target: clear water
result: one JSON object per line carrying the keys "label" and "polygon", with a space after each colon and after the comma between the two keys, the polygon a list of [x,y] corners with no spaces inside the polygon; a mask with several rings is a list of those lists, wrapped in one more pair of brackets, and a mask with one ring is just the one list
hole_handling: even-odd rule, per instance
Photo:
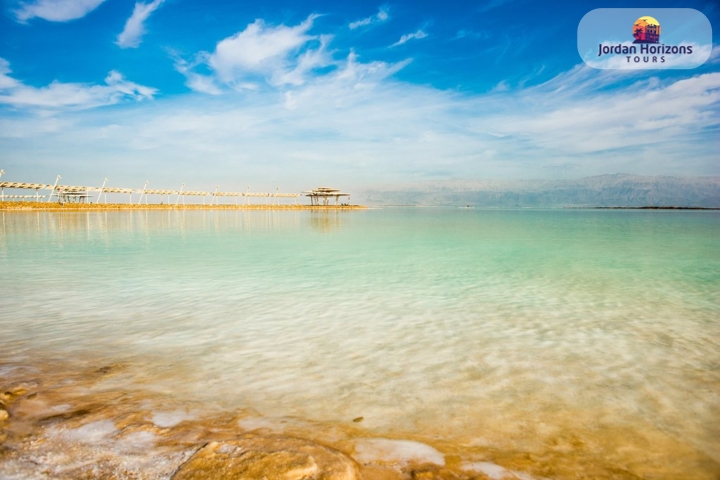
{"label": "clear water", "polygon": [[214,409],[250,408],[264,418],[287,416],[321,422],[346,422],[361,415],[367,434],[424,439],[479,448],[555,451],[562,436],[573,451],[571,437],[608,456],[661,457],[685,448],[693,455],[686,468],[718,473],[720,451],[720,215],[712,212],[433,209],[426,208],[331,212],[193,211],[54,213],[0,213],[0,363],[29,364],[47,357],[128,362],[136,366],[125,381],[180,398],[193,398]]}

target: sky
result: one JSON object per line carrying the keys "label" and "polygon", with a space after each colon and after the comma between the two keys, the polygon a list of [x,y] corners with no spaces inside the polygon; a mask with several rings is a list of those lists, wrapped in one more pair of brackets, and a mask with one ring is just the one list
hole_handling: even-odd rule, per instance
{"label": "sky", "polygon": [[[594,8],[623,7],[623,2],[540,2],[525,0],[343,2],[174,0],[3,0],[0,21],[0,166],[7,181],[52,183],[58,173],[70,185],[99,185],[107,177],[111,186],[141,189],[146,179],[152,188],[220,189],[224,191],[274,191],[297,191],[323,185],[352,189],[400,183],[455,179],[571,179],[610,173],[693,176],[719,175],[720,50],[714,33],[711,57],[699,68],[684,70],[596,70],[584,64],[577,50],[577,25]],[[632,7],[685,7],[701,11],[713,26],[720,24],[720,7],[712,1],[637,1]]]}

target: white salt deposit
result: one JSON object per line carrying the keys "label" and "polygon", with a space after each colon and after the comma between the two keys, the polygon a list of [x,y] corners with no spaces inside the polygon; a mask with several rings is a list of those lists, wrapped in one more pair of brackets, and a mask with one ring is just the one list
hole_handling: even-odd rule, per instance
{"label": "white salt deposit", "polygon": [[507,469],[501,466],[491,462],[465,462],[460,466],[463,470],[483,473],[492,480],[536,480],[535,477],[525,473]]}
{"label": "white salt deposit", "polygon": [[154,412],[151,421],[156,425],[162,428],[167,428],[175,426],[183,421],[188,420],[194,418],[187,411],[181,410],[177,410],[169,412]]}
{"label": "white salt deposit", "polygon": [[362,463],[380,461],[405,466],[409,463],[413,462],[418,463],[430,463],[441,466],[445,466],[445,460],[442,453],[430,446],[419,442],[403,440],[379,439],[363,439],[356,442],[354,459]]}
{"label": "white salt deposit", "polygon": [[68,440],[75,441],[80,443],[91,444],[98,443],[106,439],[117,430],[113,422],[109,420],[99,420],[101,421],[92,422],[75,429],[59,430],[54,433],[56,433]]}
{"label": "white salt deposit", "polygon": [[128,434],[117,441],[116,447],[122,451],[139,453],[154,447],[157,439],[154,433],[147,431],[139,431]]}

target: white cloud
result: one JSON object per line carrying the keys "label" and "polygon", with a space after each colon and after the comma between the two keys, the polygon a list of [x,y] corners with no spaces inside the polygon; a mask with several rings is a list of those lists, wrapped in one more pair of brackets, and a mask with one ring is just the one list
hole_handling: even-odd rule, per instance
{"label": "white cloud", "polygon": [[307,74],[316,68],[320,68],[329,65],[333,62],[327,50],[327,46],[333,37],[326,35],[320,35],[320,45],[317,49],[306,51],[296,59],[296,67],[289,71],[281,71],[276,72],[271,79],[272,84],[283,85],[287,84],[294,85],[302,85],[305,81]]}
{"label": "white cloud", "polygon": [[[492,91],[480,94],[460,93],[400,81],[393,75],[410,62],[387,63],[331,50],[332,35],[311,34],[312,16],[297,26],[270,26],[258,19],[242,31],[219,42],[213,52],[200,52],[187,60],[174,56],[175,68],[186,77],[189,88],[209,95],[178,95],[144,105],[128,102],[113,108],[110,116],[102,109],[75,111],[94,106],[153,97],[155,90],[129,82],[113,71],[104,85],[54,83],[42,88],[31,87],[11,76],[8,63],[0,58],[0,104],[31,108],[15,108],[9,116],[0,108],[0,146],[7,161],[24,166],[26,157],[51,162],[59,150],[71,162],[122,159],[171,183],[183,183],[182,172],[194,175],[195,188],[214,188],[219,173],[228,184],[263,184],[297,190],[324,183],[348,186],[424,178],[518,178],[557,176],[557,165],[568,166],[574,176],[622,171],[634,173],[702,175],[718,173],[715,132],[720,128],[720,73],[660,79],[646,71],[596,70],[582,64],[539,85],[527,87],[525,81],[500,82]],[[42,108],[56,112],[48,118],[36,115]]]}
{"label": "white cloud", "polygon": [[101,4],[106,0],[35,0],[37,1],[22,2],[19,9],[13,10],[17,20],[21,22],[26,22],[31,19],[37,17],[48,21],[63,22],[82,18]]}
{"label": "white cloud", "polygon": [[557,174],[556,165],[566,165],[574,177],[619,171],[644,174],[717,175],[715,131],[720,127],[720,72],[677,79],[658,80],[644,72],[600,71],[581,65],[538,86],[514,89],[502,88],[483,94],[464,94],[401,82],[392,76],[407,63],[361,62],[353,52],[331,72],[287,89],[260,89],[249,93],[227,92],[222,96],[181,96],[143,107],[127,105],[113,109],[111,117],[99,109],[73,114],[70,125],[37,118],[13,119],[13,128],[0,135],[7,158],[43,157],[43,145],[54,145],[71,158],[131,158],[149,174],[171,184],[187,181],[182,172],[193,175],[196,188],[215,188],[217,174],[229,185],[264,185],[299,190],[315,184],[328,183],[350,188],[357,185],[429,178],[546,178]]}
{"label": "white cloud", "polygon": [[[198,52],[192,61],[176,58],[175,69],[186,77],[186,85],[195,91],[213,94],[222,93],[223,87],[235,90],[257,90],[266,85],[281,87],[285,85],[298,86],[304,84],[315,70],[339,64],[332,59],[332,53],[327,48],[333,37],[329,35],[309,35],[308,33],[318,15],[310,15],[305,21],[296,26],[268,26],[261,20],[257,20],[242,31],[219,42],[213,52]],[[199,73],[203,69],[207,69],[207,73]]]}
{"label": "white cloud", "polygon": [[715,64],[720,63],[720,46],[714,46],[711,52],[711,54],[708,60],[708,63],[713,64]]}
{"label": "white cloud", "polygon": [[127,21],[123,30],[119,35],[116,42],[121,48],[135,48],[139,46],[141,42],[141,38],[146,32],[144,24],[148,17],[152,13],[164,3],[164,0],[155,0],[150,3],[136,3],[131,17]]}
{"label": "white cloud", "polygon": [[[709,169],[708,157],[709,145],[699,140],[711,130],[720,127],[718,108],[720,100],[720,73],[703,74],[680,80],[662,82],[658,78],[642,76],[642,72],[617,71],[613,73],[599,72],[583,65],[560,75],[541,85],[489,97],[503,100],[503,106],[494,106],[499,112],[476,120],[476,129],[501,135],[509,142],[513,142],[516,156],[564,159],[576,163],[583,158],[611,158],[614,165],[598,163],[596,174],[631,169],[643,158],[642,152],[659,150],[654,159],[648,158],[644,173],[653,173],[672,165],[681,174],[687,173],[682,167],[683,162],[699,164]],[[706,152],[696,159],[687,160],[691,153],[704,148]],[[620,87],[629,80],[635,82]]]}
{"label": "white cloud", "polygon": [[378,13],[372,16],[359,20],[350,23],[348,26],[351,29],[356,29],[360,27],[384,22],[389,20],[389,6],[383,6],[379,8]]}
{"label": "white cloud", "polygon": [[117,103],[124,99],[142,100],[151,98],[157,93],[155,89],[137,84],[126,80],[119,72],[111,71],[105,79],[105,85],[92,85],[76,83],[63,83],[55,81],[45,87],[39,88],[27,85],[10,76],[11,71],[8,62],[0,57],[0,105],[4,104],[22,108],[65,109],[71,109],[78,110]]}
{"label": "white cloud", "polygon": [[219,42],[207,61],[209,65],[223,82],[230,83],[249,74],[260,73],[266,74],[273,72],[285,65],[289,54],[297,50],[315,37],[306,34],[311,27],[317,15],[311,15],[304,22],[294,27],[289,27],[282,25],[275,27],[268,26],[261,20],[257,20],[242,31]]}
{"label": "white cloud", "polygon": [[390,46],[393,47],[398,46],[404,44],[409,41],[415,39],[420,39],[424,38],[429,35],[422,30],[418,30],[417,32],[403,35],[402,34],[401,38],[394,44]]}
{"label": "white cloud", "polygon": [[219,95],[223,93],[214,76],[210,75],[202,75],[192,70],[207,60],[207,54],[198,54],[194,62],[189,62],[175,55],[175,61],[174,66],[177,71],[186,77],[186,86],[194,91],[214,95]]}

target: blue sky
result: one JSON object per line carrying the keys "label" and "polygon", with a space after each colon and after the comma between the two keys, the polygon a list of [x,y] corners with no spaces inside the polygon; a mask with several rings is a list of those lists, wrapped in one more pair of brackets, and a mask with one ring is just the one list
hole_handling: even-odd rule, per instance
{"label": "blue sky", "polygon": [[[0,164],[8,180],[50,182],[58,172],[71,184],[93,184],[107,175],[113,185],[130,187],[149,179],[155,188],[171,188],[184,181],[198,189],[220,184],[225,191],[239,185],[298,190],[321,184],[355,187],[440,179],[571,178],[614,172],[673,175],[718,175],[720,63],[717,46],[706,64],[694,70],[656,71],[598,71],[583,65],[576,49],[578,21],[593,8],[625,6],[620,2],[534,2],[527,0],[497,0],[470,2],[403,1],[338,3],[285,1],[243,2],[177,0],[32,0],[25,2],[5,1],[0,22]],[[717,26],[720,9],[713,2],[636,2],[633,7],[689,7],[701,11]]]}

